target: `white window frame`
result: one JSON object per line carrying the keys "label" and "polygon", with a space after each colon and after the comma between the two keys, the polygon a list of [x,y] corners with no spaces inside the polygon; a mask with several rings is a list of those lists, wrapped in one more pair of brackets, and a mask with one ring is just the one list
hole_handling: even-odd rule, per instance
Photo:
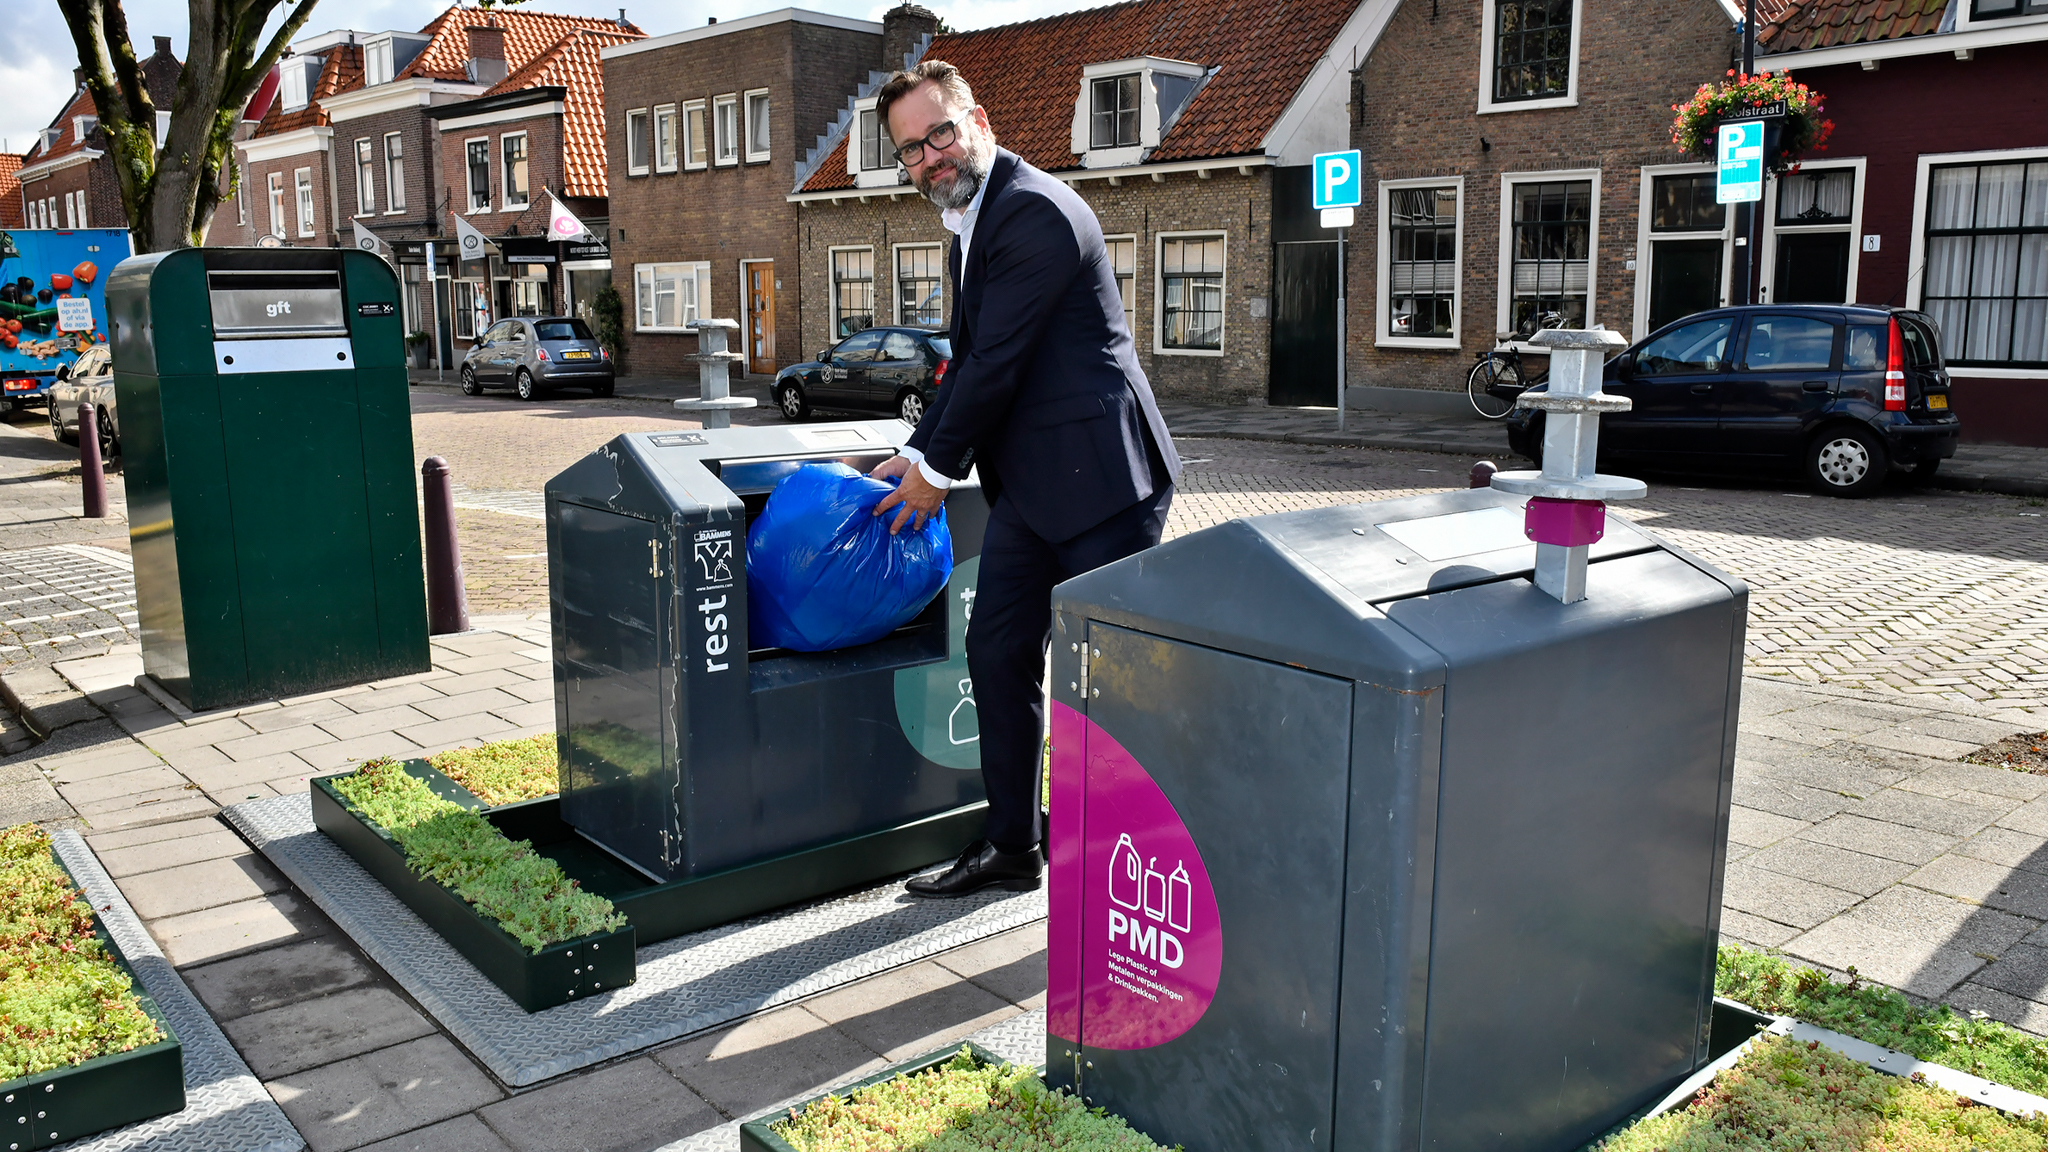
{"label": "white window frame", "polygon": [[237,166],[241,169],[236,172],[235,189],[235,198],[237,213],[237,226],[246,226],[249,222],[249,216],[247,200],[247,186],[248,174],[245,167]]}
{"label": "white window frame", "polygon": [[[680,124],[676,105],[671,103],[652,107],[650,148],[653,171],[665,173],[677,172],[680,152]],[[665,161],[662,154],[663,124],[668,128],[669,154]]]}
{"label": "white window frame", "polygon": [[[626,110],[624,121],[624,150],[628,176],[644,176],[650,172],[649,155],[652,149],[652,141],[648,134],[649,122],[649,110],[644,108]],[[636,143],[641,149],[638,164],[633,163]]]}
{"label": "white window frame", "polygon": [[[1203,229],[1154,233],[1153,301],[1152,348],[1154,355],[1202,357],[1221,357],[1229,350],[1230,326],[1228,318],[1230,297],[1229,289],[1230,237],[1227,230]],[[1164,345],[1163,340],[1165,298],[1163,248],[1165,241],[1172,239],[1205,239],[1219,237],[1224,240],[1224,264],[1221,280],[1222,297],[1218,304],[1223,328],[1217,349],[1173,348]]]}
{"label": "white window frame", "polygon": [[369,41],[364,48],[364,68],[365,86],[375,86],[391,82],[395,76],[395,52],[393,40],[389,36]]}
{"label": "white window frame", "polygon": [[[450,278],[450,300],[451,338],[476,341],[480,334],[476,327],[477,300],[481,299],[488,304],[489,294],[488,283],[484,281]],[[462,306],[457,304],[458,290],[471,297],[470,301]],[[471,330],[465,334],[462,329],[466,326]],[[489,324],[483,330],[488,331]]]}
{"label": "white window frame", "polygon": [[314,193],[311,167],[294,168],[294,188],[297,210],[298,237],[313,237],[316,233],[316,203]]}
{"label": "white window frame", "polygon": [[713,97],[711,123],[712,150],[711,161],[714,166],[732,166],[740,163],[739,118],[738,94],[726,94]]}
{"label": "white window frame", "polygon": [[[679,154],[684,170],[703,170],[708,167],[711,150],[709,138],[710,124],[707,100],[702,99],[684,101],[681,106],[679,120]],[[703,147],[704,159],[693,159],[699,145]],[[696,126],[692,128],[692,113],[696,113]]]}
{"label": "white window frame", "polygon": [[[1601,215],[1601,168],[1547,171],[1527,171],[1503,173],[1500,178],[1500,206],[1496,332],[1509,330],[1512,308],[1513,186],[1522,183],[1548,183],[1590,181],[1587,304],[1586,326],[1595,326],[1599,297],[1600,233],[1603,222]],[[1547,348],[1519,341],[1507,341],[1510,345],[1525,353],[1548,355]]]}
{"label": "white window frame", "polygon": [[886,124],[876,117],[879,148],[877,167],[866,167],[862,155],[862,117],[877,115],[878,96],[856,100],[854,114],[848,131],[847,161],[848,171],[857,188],[895,187],[908,181],[907,172],[891,156],[892,149]]}
{"label": "white window frame", "polygon": [[769,140],[757,142],[754,138],[754,107],[757,99],[766,110],[766,114],[772,121],[772,105],[769,100],[770,90],[766,88],[746,90],[742,95],[739,111],[740,120],[739,125],[745,162],[750,163],[766,162],[771,159],[773,133],[771,124],[767,131]]}
{"label": "white window frame", "polygon": [[1483,0],[1477,113],[1485,114],[1577,106],[1579,102],[1580,81],[1583,68],[1582,29],[1585,0],[1574,0],[1571,28],[1571,62],[1570,78],[1565,96],[1496,102],[1493,96],[1496,31],[1498,23],[1497,0]]}
{"label": "white window frame", "polygon": [[275,237],[282,238],[287,235],[284,201],[284,173],[280,170],[267,173],[266,185],[268,196],[268,206],[270,219],[269,234]]}
{"label": "white window frame", "polygon": [[279,97],[283,111],[292,112],[304,109],[310,103],[310,91],[315,79],[309,75],[304,59],[296,58],[285,61],[280,74]]}
{"label": "white window frame", "polygon": [[[1464,176],[1388,179],[1379,182],[1375,347],[1440,350],[1461,348],[1463,334],[1463,253],[1466,237],[1463,216],[1465,189]],[[1391,318],[1391,191],[1397,189],[1447,187],[1455,188],[1454,224],[1455,228],[1452,315],[1451,334],[1447,337],[1388,336]]]}
{"label": "white window frame", "polygon": [[376,212],[375,179],[376,161],[373,138],[355,138],[357,193],[357,210],[353,215],[358,218],[374,216]]}
{"label": "white window frame", "polygon": [[907,250],[936,250],[938,254],[940,297],[939,311],[942,317],[940,324],[931,330],[944,331],[945,317],[949,315],[946,302],[946,282],[948,278],[947,258],[944,244],[937,242],[907,242],[892,244],[890,268],[891,272],[890,287],[893,323],[898,326],[926,328],[926,326],[904,316],[901,289],[902,253]]}
{"label": "white window frame", "polygon": [[[466,138],[463,142],[464,154],[462,167],[465,175],[465,196],[463,214],[474,215],[491,212],[490,164],[491,142],[489,136]],[[483,148],[485,185],[483,189],[483,202],[479,205],[477,199],[477,189],[475,185],[475,168],[471,161],[471,147],[480,144]]]}
{"label": "white window frame", "polygon": [[828,339],[833,346],[847,337],[839,333],[841,317],[836,258],[841,252],[864,252],[868,254],[870,296],[869,327],[877,327],[874,295],[879,286],[879,275],[875,266],[873,245],[840,245],[828,247],[826,263],[828,306]]}
{"label": "white window frame", "polygon": [[[1946,165],[2048,160],[2048,148],[2035,148],[1919,155],[1917,163],[1911,224],[1912,231],[1905,298],[1910,309],[1924,311],[1924,276],[1926,253],[1926,217],[1933,167]],[[2005,368],[1974,366],[1954,366],[1947,369],[1951,377],[2040,380],[2044,370],[2039,368]],[[1851,250],[1861,248],[1860,238]]]}
{"label": "white window frame", "polygon": [[[699,318],[705,315],[711,276],[711,264],[706,261],[660,261],[633,264],[634,296],[631,306],[635,332],[668,333],[694,333],[689,312],[693,309]],[[653,278],[659,269],[676,269],[679,273],[688,272],[694,286],[695,300],[687,306],[679,306],[683,322],[676,325],[661,325],[642,322],[643,316],[652,306]],[[647,276],[647,287],[643,296],[642,276]]]}
{"label": "white window frame", "polygon": [[[1137,334],[1135,329],[1140,281],[1139,256],[1142,250],[1140,242],[1141,238],[1135,233],[1106,234],[1104,238],[1106,249],[1110,245],[1120,241],[1131,243],[1133,260],[1132,277],[1132,305],[1126,317],[1127,325],[1131,329],[1134,342]],[[1117,274],[1112,259],[1111,268],[1113,282],[1116,278]]]}
{"label": "white window frame", "polygon": [[1980,18],[1975,16],[1973,0],[1961,0],[1956,11],[1955,32],[1981,31],[2048,22],[2048,12],[2022,13],[2009,16],[1997,16]]}
{"label": "white window frame", "polygon": [[1716,173],[1716,164],[1693,164],[1644,165],[1639,171],[1638,222],[1635,261],[1631,341],[1640,340],[1650,335],[1648,324],[1655,241],[1719,239],[1723,245],[1719,306],[1726,307],[1730,300],[1730,282],[1734,261],[1734,222],[1738,213],[1735,205],[1724,205],[1724,224],[1719,232],[1707,230],[1657,233],[1652,231],[1654,182],[1657,177]]}
{"label": "white window frame", "polygon": [[1783,177],[1773,177],[1766,182],[1765,197],[1759,209],[1762,236],[1761,241],[1759,279],[1759,304],[1773,303],[1777,238],[1781,234],[1848,232],[1850,237],[1845,304],[1857,302],[1864,198],[1866,187],[1866,158],[1830,158],[1802,163],[1799,174],[1848,168],[1853,170],[1852,213],[1848,224],[1784,225],[1778,222],[1778,193]]}
{"label": "white window frame", "polygon": [[[503,201],[499,208],[501,212],[524,212],[531,204],[533,199],[531,186],[533,161],[530,137],[526,131],[503,133],[498,140],[498,157],[501,167],[501,182],[503,193]],[[523,161],[526,167],[526,186],[522,191],[520,200],[515,204],[513,199],[511,163],[505,151],[508,143],[514,140],[521,141],[524,153]]]}
{"label": "white window frame", "polygon": [[70,192],[65,192],[62,197],[64,213],[64,229],[74,229],[78,226],[75,221],[74,193]]}
{"label": "white window frame", "polygon": [[[402,214],[406,209],[404,171],[404,145],[402,132],[390,132],[383,135],[383,158],[386,182],[386,215]],[[392,149],[393,141],[398,144],[398,152],[394,155]]]}
{"label": "white window frame", "polygon": [[76,191],[77,215],[77,228],[86,229],[90,227],[87,210],[87,192],[84,188]]}

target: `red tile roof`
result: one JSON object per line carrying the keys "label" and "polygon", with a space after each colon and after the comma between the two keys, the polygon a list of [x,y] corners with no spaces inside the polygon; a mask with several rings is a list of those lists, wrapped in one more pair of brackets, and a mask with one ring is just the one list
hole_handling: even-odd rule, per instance
{"label": "red tile roof", "polygon": [[329,125],[330,119],[322,101],[338,92],[361,86],[363,75],[361,47],[346,45],[338,45],[326,50],[321,71],[315,82],[306,106],[290,112],[283,111],[281,86],[278,96],[262,118],[252,137],[277,135],[309,127]]}
{"label": "red tile roof", "polygon": [[1773,53],[1891,40],[1933,34],[1939,30],[1948,0],[1802,0],[1768,23],[1760,23],[1757,39],[1759,51]]}
{"label": "red tile roof", "polygon": [[508,70],[517,73],[574,31],[583,30],[609,34],[626,33],[637,38],[646,34],[629,22],[623,25],[614,20],[537,12],[505,7],[490,12],[451,6],[422,30],[430,41],[417,57],[399,73],[399,79],[421,77],[455,81],[466,81],[469,51],[467,27],[489,23],[503,29]]}
{"label": "red tile roof", "polygon": [[[983,30],[935,37],[923,59],[948,61],[960,69],[988,114],[999,142],[1043,170],[1069,170],[1080,167],[1071,147],[1072,111],[1085,65],[1148,55],[1197,63],[1217,71],[1189,103],[1148,160],[1160,162],[1258,154],[1264,138],[1354,9],[1349,0],[1134,0],[1128,3]],[[800,190],[835,190],[854,186],[845,164],[846,141],[842,138]]]}
{"label": "red tile roof", "polygon": [[18,228],[23,226],[22,215],[23,207],[20,182],[15,175],[22,166],[24,157],[18,154],[0,153],[0,228]]}
{"label": "red tile roof", "polygon": [[486,96],[554,85],[566,89],[563,123],[564,196],[602,197],[607,195],[603,72],[600,49],[644,38],[644,33],[613,26],[608,30],[577,28],[492,88]]}

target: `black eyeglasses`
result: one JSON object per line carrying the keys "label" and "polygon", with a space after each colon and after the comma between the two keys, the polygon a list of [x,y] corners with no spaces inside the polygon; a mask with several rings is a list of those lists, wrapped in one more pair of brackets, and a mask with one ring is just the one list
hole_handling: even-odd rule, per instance
{"label": "black eyeglasses", "polygon": [[926,147],[941,151],[950,146],[959,138],[959,119],[940,124],[923,137],[906,143],[894,151],[893,156],[897,162],[907,167],[922,161]]}

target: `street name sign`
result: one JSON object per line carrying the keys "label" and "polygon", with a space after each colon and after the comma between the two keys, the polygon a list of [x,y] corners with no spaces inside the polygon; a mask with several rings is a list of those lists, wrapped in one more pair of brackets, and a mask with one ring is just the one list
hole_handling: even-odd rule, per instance
{"label": "street name sign", "polygon": [[1721,123],[1717,129],[1717,203],[1758,202],[1762,197],[1764,136],[1765,126],[1762,119]]}

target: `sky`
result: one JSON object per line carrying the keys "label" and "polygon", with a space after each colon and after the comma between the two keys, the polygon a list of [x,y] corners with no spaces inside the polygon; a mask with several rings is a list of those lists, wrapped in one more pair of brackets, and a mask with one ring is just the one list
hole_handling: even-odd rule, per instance
{"label": "sky", "polygon": [[[77,53],[54,0],[4,0],[10,15],[7,34],[0,41],[0,90],[10,94],[0,105],[0,150],[24,153],[60,110],[71,90]],[[772,0],[748,4],[739,0],[529,0],[525,7],[552,12],[615,17],[623,1],[629,20],[654,36],[701,25],[711,16],[729,20],[789,5]],[[363,31],[418,30],[449,5],[443,0],[319,0],[305,30],[309,33],[345,26]],[[1097,6],[1110,0],[921,0],[955,29],[968,30]],[[155,35],[171,35],[174,53],[184,58],[189,4],[204,0],[123,0],[138,57],[150,53]],[[802,0],[800,7],[876,21],[894,0]]]}

